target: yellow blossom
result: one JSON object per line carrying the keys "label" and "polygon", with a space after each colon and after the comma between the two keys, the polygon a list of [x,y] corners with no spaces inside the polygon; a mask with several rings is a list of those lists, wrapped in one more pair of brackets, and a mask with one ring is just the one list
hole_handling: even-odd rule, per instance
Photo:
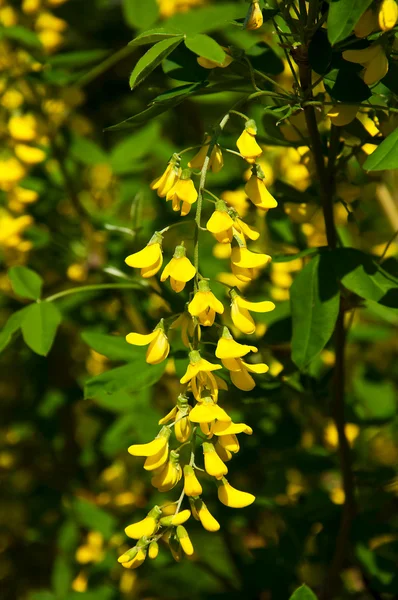
{"label": "yellow blossom", "polygon": [[158,325],[151,334],[146,335],[137,333],[131,333],[126,336],[126,341],[130,344],[140,346],[149,345],[146,355],[146,362],[150,364],[158,364],[167,358],[170,350],[169,342],[164,330],[163,320],[162,319]]}
{"label": "yellow blossom", "polygon": [[239,389],[245,391],[251,391],[255,386],[255,382],[250,373],[262,374],[266,373],[270,368],[264,363],[250,364],[246,363],[240,358],[228,358],[222,360],[224,366],[229,370],[232,383]]}
{"label": "yellow blossom", "polygon": [[28,227],[33,223],[32,217],[28,215],[24,215],[16,218],[12,217],[7,211],[0,211],[0,246],[7,248],[14,248],[19,246],[21,242],[21,235],[25,230]]}
{"label": "yellow blossom", "polygon": [[156,505],[148,514],[144,519],[125,528],[125,532],[127,536],[133,539],[139,539],[144,536],[150,537],[157,531],[158,527],[158,520],[162,513],[161,509]]}
{"label": "yellow blossom", "polygon": [[184,491],[186,495],[190,497],[193,496],[198,496],[202,494],[202,486],[197,478],[193,468],[189,464],[184,467]]}
{"label": "yellow blossom", "polygon": [[150,543],[148,550],[148,555],[150,559],[154,559],[158,556],[159,550],[159,546],[157,542],[155,541],[154,541]]}
{"label": "yellow blossom", "polygon": [[333,125],[338,126],[343,126],[348,124],[353,121],[356,117],[358,110],[358,105],[352,103],[351,105],[339,103],[334,106],[329,110],[328,115]]}
{"label": "yellow blossom", "polygon": [[240,491],[231,486],[225,478],[223,478],[218,486],[218,497],[221,502],[225,505],[232,508],[242,508],[248,506],[254,502],[255,496],[251,494],[246,492]]}
{"label": "yellow blossom", "polygon": [[252,1],[250,6],[248,12],[244,25],[245,29],[250,30],[255,30],[259,28],[263,25],[263,15],[258,1]]}
{"label": "yellow blossom", "polygon": [[126,265],[136,268],[141,268],[141,277],[148,278],[154,276],[160,269],[163,263],[162,244],[162,235],[156,231],[144,249],[129,256],[125,259]]}
{"label": "yellow blossom", "polygon": [[234,423],[231,421],[227,423],[225,422],[216,422],[212,428],[212,431],[216,436],[234,435],[241,433],[244,433],[248,435],[252,435],[253,431],[251,427],[244,423]]}
{"label": "yellow blossom", "polygon": [[398,6],[395,0],[382,0],[381,4],[379,8],[378,17],[378,22],[379,26],[382,31],[388,31],[394,28],[397,22],[398,18]]}
{"label": "yellow blossom", "polygon": [[177,154],[173,154],[164,173],[159,177],[153,181],[150,186],[152,190],[156,190],[159,197],[166,197],[167,193],[171,189],[181,173],[181,169],[179,167],[180,158]]}
{"label": "yellow blossom", "polygon": [[30,114],[26,114],[24,115],[11,117],[8,123],[8,129],[11,137],[18,141],[27,142],[32,141],[36,139],[38,134],[38,124],[37,120],[34,115]]}
{"label": "yellow blossom", "polygon": [[228,48],[221,46],[225,53],[225,57],[222,63],[219,63],[210,59],[206,58],[202,56],[197,57],[197,61],[199,65],[206,69],[221,68],[226,68],[232,63],[233,59],[230,54]]}
{"label": "yellow blossom", "polygon": [[190,556],[194,553],[194,549],[192,543],[190,539],[187,531],[183,526],[179,525],[177,528],[176,533],[179,541],[184,552],[189,556]]}
{"label": "yellow blossom", "polygon": [[217,446],[216,450],[219,454],[221,448],[227,453],[227,457],[231,453],[237,453],[240,448],[239,442],[235,434],[229,434],[223,435],[218,437],[218,441],[216,445]]}
{"label": "yellow blossom", "polygon": [[262,154],[262,149],[258,144],[255,137],[257,132],[257,128],[255,122],[252,120],[248,120],[245,124],[245,128],[236,143],[240,153],[249,163],[254,163],[257,157]]}
{"label": "yellow blossom", "polygon": [[[169,329],[174,329],[181,326],[181,338],[184,345],[188,348],[190,347],[190,339],[188,338],[193,338],[195,326],[194,320],[193,319],[189,312],[184,311],[170,326]],[[201,333],[200,326],[198,326],[198,338],[200,341]]]}
{"label": "yellow blossom", "polygon": [[151,481],[152,485],[158,489],[159,491],[164,492],[171,490],[180,480],[182,476],[182,471],[179,462],[179,456],[177,452],[171,451],[169,460],[165,466],[158,472],[152,477]]}
{"label": "yellow blossom", "polygon": [[61,33],[52,29],[42,29],[38,34],[38,38],[39,38],[43,46],[48,53],[51,53],[57,50],[63,43],[64,39]]}
{"label": "yellow blossom", "polygon": [[222,368],[221,365],[213,364],[206,360],[202,358],[198,351],[191,351],[189,354],[190,363],[184,376],[180,379],[180,383],[183,384],[187,383],[197,376],[201,373],[205,373],[207,374],[211,372]]}
{"label": "yellow blossom", "polygon": [[222,314],[224,311],[224,307],[221,302],[217,299],[211,291],[207,280],[203,279],[199,281],[199,287],[192,300],[188,306],[188,310],[191,315],[198,317],[200,323],[205,326],[209,326],[213,325],[215,317],[215,313]]}
{"label": "yellow blossom", "polygon": [[231,317],[234,324],[242,333],[251,334],[255,332],[255,324],[251,316],[249,311],[258,312],[269,312],[275,309],[274,303],[269,301],[255,302],[250,302],[239,296],[235,290],[231,290]]}
{"label": "yellow blossom", "polygon": [[5,159],[0,159],[0,190],[7,191],[11,190],[21,179],[23,179],[26,173],[25,168],[16,158],[13,157]]}
{"label": "yellow blossom", "polygon": [[223,243],[231,242],[233,234],[233,229],[234,221],[230,214],[224,200],[219,200],[216,204],[216,208],[206,225],[207,230],[211,232],[217,240],[218,242]]}
{"label": "yellow blossom", "polygon": [[[193,169],[202,169],[205,160],[209,149],[209,145],[211,138],[210,136],[206,136],[204,144],[197,153],[191,160],[188,164],[189,167]],[[213,173],[218,173],[222,169],[223,165],[223,157],[222,152],[218,144],[215,144],[213,148],[211,153],[209,162],[208,167]]]}
{"label": "yellow blossom", "polygon": [[192,430],[191,422],[189,418],[190,407],[187,404],[186,406],[178,409],[175,420],[174,432],[177,440],[182,443],[186,442],[191,436]]}
{"label": "yellow blossom", "polygon": [[138,547],[140,548],[134,547],[135,553],[133,554],[133,558],[130,559],[127,553],[121,556],[118,560],[122,565],[124,567],[130,569],[134,569],[139,567],[145,561],[147,550],[146,552],[146,548]]}
{"label": "yellow blossom", "polygon": [[180,176],[166,194],[166,201],[172,200],[172,209],[177,212],[177,211],[181,210],[181,216],[186,216],[190,211],[193,204],[197,201],[198,193],[191,178],[191,173],[190,169],[184,169]]}
{"label": "yellow blossom", "polygon": [[250,352],[257,352],[258,350],[256,347],[243,344],[240,344],[234,340],[230,332],[227,327],[224,326],[222,336],[219,338],[215,354],[217,358],[222,359],[229,359],[240,358],[244,356]]}
{"label": "yellow blossom", "polygon": [[175,249],[173,257],[163,270],[160,281],[164,282],[169,276],[172,289],[176,292],[180,292],[185,288],[186,282],[190,281],[195,276],[196,270],[190,261],[186,256],[186,248],[182,245],[178,245]]}
{"label": "yellow blossom", "polygon": [[362,15],[357,23],[354,28],[354,33],[356,37],[361,38],[367,37],[369,35],[376,29],[378,25],[378,21],[376,13],[369,7]]}
{"label": "yellow blossom", "polygon": [[141,444],[133,445],[128,448],[128,452],[133,456],[150,457],[156,455],[160,451],[168,444],[168,440],[170,436],[170,431],[167,427],[163,427],[156,438],[150,442],[145,444]]}
{"label": "yellow blossom", "polygon": [[161,524],[166,527],[171,526],[176,526],[181,525],[187,521],[190,518],[191,514],[190,510],[186,509],[173,515],[165,517],[163,517],[160,521]]}
{"label": "yellow blossom", "polygon": [[267,189],[265,185],[262,170],[258,165],[255,165],[252,170],[252,174],[245,186],[245,192],[254,205],[259,209],[264,210],[268,210],[277,206],[277,202]]}
{"label": "yellow blossom", "polygon": [[65,31],[68,25],[66,21],[57,17],[52,14],[48,12],[41,12],[38,17],[36,21],[35,26],[37,30],[47,30],[45,29],[53,30],[59,32]]}
{"label": "yellow blossom", "polygon": [[204,455],[204,463],[206,472],[217,479],[221,479],[224,475],[228,473],[228,469],[216,452],[214,447],[212,443],[206,442],[202,444]]}
{"label": "yellow blossom", "polygon": [[41,0],[23,0],[22,5],[22,11],[27,14],[31,14],[37,12],[40,8],[41,4]]}
{"label": "yellow blossom", "polygon": [[243,189],[238,189],[233,191],[229,190],[225,191],[221,194],[221,198],[226,201],[228,205],[234,208],[240,217],[243,217],[247,214],[250,204],[247,199],[246,195]]}
{"label": "yellow blossom", "polygon": [[218,531],[220,529],[220,525],[217,521],[211,514],[206,505],[200,498],[194,501],[194,505],[195,512],[193,513],[207,531],[212,532]]}
{"label": "yellow blossom", "polygon": [[211,423],[216,420],[223,422],[230,422],[231,418],[229,416],[218,404],[214,402],[213,398],[209,396],[201,398],[191,411],[189,417],[191,422],[198,423]]}
{"label": "yellow blossom", "polygon": [[46,157],[46,153],[42,149],[25,144],[16,144],[14,150],[16,155],[18,159],[27,164],[32,165],[40,163],[44,161]]}
{"label": "yellow blossom", "polygon": [[386,75],[388,71],[388,60],[382,45],[378,43],[375,43],[364,49],[356,50],[347,50],[343,51],[343,58],[350,62],[361,64],[364,68],[363,75],[363,79],[366,84],[369,85],[376,83]]}

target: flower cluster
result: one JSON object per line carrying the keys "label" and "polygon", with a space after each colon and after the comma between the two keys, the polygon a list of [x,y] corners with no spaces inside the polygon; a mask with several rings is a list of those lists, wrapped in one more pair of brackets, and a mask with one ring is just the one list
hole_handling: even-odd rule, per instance
{"label": "flower cluster", "polygon": [[[159,421],[161,428],[156,438],[145,444],[132,445],[128,450],[131,455],[144,458],[144,469],[152,474],[151,483],[159,492],[168,492],[178,485],[182,487],[178,500],[153,507],[144,519],[127,527],[125,535],[137,541],[133,547],[122,554],[118,560],[124,567],[135,568],[142,564],[147,556],[154,559],[158,553],[160,538],[167,544],[174,558],[179,561],[183,553],[190,555],[195,552],[184,524],[192,516],[208,531],[216,531],[221,527],[202,499],[202,484],[212,480],[217,487],[219,501],[228,507],[241,508],[249,505],[256,499],[252,494],[234,488],[226,478],[229,469],[227,464],[240,448],[238,434],[252,435],[252,428],[244,423],[235,423],[219,401],[220,391],[228,390],[228,378],[232,385],[245,392],[252,390],[256,384],[253,375],[265,374],[269,367],[261,361],[251,361],[250,355],[259,352],[256,346],[238,342],[234,337],[255,334],[256,325],[251,313],[264,313],[274,309],[274,304],[266,300],[253,302],[244,298],[235,287],[229,289],[230,310],[226,310],[224,302],[213,293],[210,280],[200,270],[200,235],[207,230],[230,258],[231,273],[239,281],[246,284],[256,277],[259,270],[267,266],[272,259],[269,255],[253,251],[250,244],[260,239],[259,231],[246,222],[227,197],[219,198],[205,188],[207,171],[217,173],[223,168],[223,151],[218,139],[229,118],[229,113],[211,135],[206,136],[198,152],[186,165],[182,165],[185,151],[172,156],[163,174],[150,184],[159,197],[171,202],[172,209],[185,217],[196,204],[194,247],[192,256],[184,240],[176,246],[171,260],[163,266],[163,242],[169,228],[155,232],[145,247],[126,258],[127,265],[140,270],[142,278],[150,278],[160,272],[160,282],[168,281],[176,294],[187,290],[187,300],[184,312],[161,320],[150,334],[130,333],[126,339],[131,344],[147,347],[146,362],[154,365],[166,360],[173,345],[169,340],[169,332],[180,328],[182,342],[187,347],[189,363],[185,373],[180,379],[181,389],[175,405],[166,416]],[[263,151],[256,140],[257,129],[254,120],[245,118],[245,126],[236,143],[240,157],[251,166],[244,192],[257,211],[264,213],[278,205],[266,186],[264,173],[258,161]],[[204,200],[214,204],[213,212],[202,226],[202,209]],[[218,339],[213,358],[204,342],[214,339]],[[194,184],[194,176],[200,177],[199,187]]]}

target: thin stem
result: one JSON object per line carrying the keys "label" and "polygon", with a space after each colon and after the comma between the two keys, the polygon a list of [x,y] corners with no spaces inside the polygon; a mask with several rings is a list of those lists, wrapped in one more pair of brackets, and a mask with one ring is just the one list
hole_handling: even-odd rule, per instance
{"label": "thin stem", "polygon": [[219,200],[219,198],[209,190],[204,188],[203,187],[203,192],[204,192],[210,195],[211,196],[217,201]]}
{"label": "thin stem", "polygon": [[[286,92],[285,88],[273,79],[260,71],[257,70],[257,69],[253,69],[255,74],[274,86],[282,90],[283,92],[282,94],[280,91],[279,96],[283,99],[292,99],[292,95],[287,93]],[[261,93],[259,92],[254,92],[257,93]]]}
{"label": "thin stem", "polygon": [[243,120],[248,121],[249,119],[249,117],[243,113],[232,109],[232,110],[229,111],[229,114],[233,114],[238,116],[242,118]]}
{"label": "thin stem", "polygon": [[135,50],[135,46],[131,46],[127,46],[122,48],[113,54],[80,78],[74,84],[80,87],[84,87],[120,61],[130,55]]}
{"label": "thin stem", "polygon": [[286,59],[297,87],[298,90],[300,86],[297,75],[291,60],[290,56],[285,47],[282,39],[282,35],[284,35],[284,33],[280,31],[275,19],[273,19],[273,24],[274,26],[282,47],[284,51]]}
{"label": "thin stem", "polygon": [[169,225],[164,228],[158,232],[158,233],[162,234],[167,232],[171,229],[181,225],[184,225],[189,223],[193,223],[196,221],[193,219],[188,219],[190,220],[179,221],[175,223]]}
{"label": "thin stem", "polygon": [[131,283],[119,283],[99,284],[89,285],[73,288],[67,289],[52,295],[42,300],[46,302],[51,302],[59,299],[66,296],[79,293],[90,292],[109,289],[126,289],[147,290],[152,292],[156,294],[157,291],[142,283],[133,282]]}
{"label": "thin stem", "polygon": [[390,247],[398,236],[398,229],[393,235],[389,241],[387,243],[381,255],[378,259],[377,262],[379,263],[383,260],[387,253]]}

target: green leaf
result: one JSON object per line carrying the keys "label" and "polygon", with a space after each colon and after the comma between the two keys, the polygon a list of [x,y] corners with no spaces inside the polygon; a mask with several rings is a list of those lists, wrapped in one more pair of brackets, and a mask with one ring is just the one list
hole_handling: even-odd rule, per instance
{"label": "green leaf", "polygon": [[284,65],[282,60],[266,42],[262,41],[247,49],[246,54],[250,61],[250,62],[255,69],[267,74],[274,75],[278,75],[282,73],[284,69]]}
{"label": "green leaf", "polygon": [[319,249],[317,248],[307,248],[307,249],[291,254],[274,254],[271,260],[275,263],[282,262],[288,262],[318,253]]}
{"label": "green leaf", "polygon": [[12,339],[13,334],[17,332],[20,328],[26,312],[31,306],[27,306],[17,311],[10,316],[2,330],[0,332],[0,352],[7,346]]}
{"label": "green leaf", "polygon": [[53,67],[61,68],[75,68],[87,66],[102,60],[111,53],[109,50],[99,49],[93,49],[93,50],[66,52],[47,58],[46,62]]}
{"label": "green leaf", "polygon": [[63,522],[61,526],[58,534],[57,545],[63,553],[74,553],[80,539],[80,534],[79,529],[75,521],[70,519],[68,519]]}
{"label": "green leaf", "polygon": [[290,598],[290,600],[317,600],[317,596],[314,594],[310,588],[303,584],[303,585],[294,592]]}
{"label": "green leaf", "polygon": [[46,356],[50,350],[54,340],[58,326],[62,320],[62,316],[59,310],[53,303],[47,302],[41,302],[30,305],[26,310],[21,326],[23,338],[25,342],[33,351],[42,356]]}
{"label": "green leaf", "polygon": [[28,599],[31,600],[57,600],[55,595],[50,591],[44,590],[40,590],[42,591],[36,591],[29,594]]}
{"label": "green leaf", "polygon": [[109,162],[109,158],[105,151],[94,141],[84,137],[76,135],[74,135],[69,150],[70,156],[80,163],[87,165],[94,165]]}
{"label": "green leaf", "polygon": [[325,86],[333,99],[343,102],[352,103],[359,103],[364,101],[371,97],[372,91],[361,78],[358,73],[358,65],[344,61],[338,70],[334,69],[328,73],[325,79]]}
{"label": "green leaf", "polygon": [[156,0],[123,0],[122,8],[125,20],[128,25],[134,28],[145,29],[149,27],[157,20],[159,13],[158,5]]}
{"label": "green leaf", "polygon": [[162,64],[163,72],[170,77],[179,81],[194,83],[195,82],[203,82],[208,79],[210,71],[200,66],[197,61],[197,56],[184,45],[186,44],[182,44],[176,48]]}
{"label": "green leaf", "polygon": [[160,94],[155,98],[153,99],[153,103],[163,103],[175,98],[180,98],[184,99],[193,94],[198,90],[202,89],[207,86],[205,82],[200,81],[200,82],[185,84],[181,86],[176,87],[166,91]]}
{"label": "green leaf", "polygon": [[378,147],[366,160],[363,166],[364,169],[369,171],[392,170],[398,168],[398,127],[392,132],[387,137]]}
{"label": "green leaf", "polygon": [[182,35],[176,38],[166,39],[157,43],[146,52],[139,60],[132,71],[129,82],[131,90],[139,85],[183,40],[183,36]]}
{"label": "green leaf", "polygon": [[95,504],[81,498],[76,498],[72,504],[72,512],[78,523],[85,528],[90,530],[99,531],[107,541],[111,537],[116,529],[116,519],[102,509],[95,505]]}
{"label": "green leaf", "polygon": [[210,37],[204,34],[197,34],[193,35],[188,35],[185,41],[185,46],[197,55],[213,61],[221,65],[227,56],[224,51],[218,43]]}
{"label": "green leaf", "polygon": [[52,586],[54,590],[57,600],[63,600],[70,589],[73,578],[73,571],[69,562],[63,555],[56,556],[51,576],[52,582]]}
{"label": "green leaf", "polygon": [[295,279],[291,288],[291,305],[293,324],[292,347],[292,360],[300,370],[304,369],[322,350],[332,336],[339,309],[339,290],[337,280],[331,276],[329,256],[320,254],[313,258],[299,273]]}
{"label": "green leaf", "polygon": [[246,11],[244,6],[230,2],[228,3],[217,3],[217,6],[210,6],[188,11],[184,13],[177,13],[162,24],[167,30],[171,27],[179,30],[186,34],[207,33],[225,27],[226,24],[234,19],[241,17]]}
{"label": "green leaf", "polygon": [[160,129],[157,122],[151,121],[144,127],[138,131],[127,136],[119,143],[113,147],[110,157],[110,161],[113,172],[117,175],[122,175],[131,172],[134,168],[134,162],[142,158],[151,152],[158,138]]}
{"label": "green leaf", "polygon": [[373,0],[333,0],[329,5],[329,11],[327,23],[327,31],[330,43],[333,45],[349,36],[362,15],[371,4]]}
{"label": "green leaf", "polygon": [[361,421],[370,424],[377,424],[386,423],[392,420],[396,414],[396,390],[392,382],[385,379],[378,379],[365,374],[361,371],[353,380],[352,385],[352,389],[354,400],[354,409],[356,414]]}
{"label": "green leaf", "polygon": [[341,248],[335,250],[330,253],[332,263],[332,267],[337,277],[346,288],[361,297],[367,300],[372,300],[393,308],[398,308],[398,280],[392,275],[388,273],[369,255],[359,250],[351,248]]}
{"label": "green leaf", "polygon": [[24,266],[16,266],[9,269],[8,274],[14,292],[21,297],[36,300],[40,298],[42,289],[43,281],[41,277],[34,271]]}
{"label": "green leaf", "polygon": [[111,360],[131,361],[136,359],[142,356],[142,350],[126,342],[125,338],[121,336],[107,335],[88,331],[84,331],[81,336],[84,341],[93,349],[100,354],[104,355]]}
{"label": "green leaf", "polygon": [[166,111],[174,104],[170,103],[170,107],[168,104],[159,104],[151,106],[127,119],[123,121],[111,126],[106,128],[105,131],[117,131],[125,129],[134,128],[152,119]]}
{"label": "green leaf", "polygon": [[110,394],[123,390],[130,390],[135,392],[155,384],[162,376],[166,365],[166,361],[157,365],[149,365],[145,360],[145,353],[143,355],[127,365],[112,369],[90,379],[86,382],[84,390],[85,398],[93,398],[99,393],[106,392]]}
{"label": "green leaf", "polygon": [[174,31],[170,28],[157,28],[155,29],[151,29],[144,32],[139,35],[130,42],[129,43],[130,46],[137,46],[156,43],[163,40],[171,38],[180,37],[182,34],[182,32],[177,30]]}
{"label": "green leaf", "polygon": [[42,49],[42,45],[40,40],[38,36],[31,30],[19,25],[8,27],[0,27],[0,39],[5,37],[20,43],[22,45],[32,49]]}

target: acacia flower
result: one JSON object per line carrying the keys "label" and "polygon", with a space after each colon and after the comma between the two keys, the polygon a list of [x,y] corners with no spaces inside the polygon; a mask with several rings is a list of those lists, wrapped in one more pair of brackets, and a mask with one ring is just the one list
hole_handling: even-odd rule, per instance
{"label": "acacia flower", "polygon": [[164,329],[164,322],[162,318],[161,320],[152,333],[148,334],[131,333],[126,336],[126,341],[130,344],[140,346],[149,345],[146,355],[146,362],[150,364],[158,364],[167,358],[170,350],[169,342]]}
{"label": "acacia flower", "polygon": [[159,197],[165,197],[169,191],[174,185],[178,179],[181,173],[181,170],[179,166],[180,162],[180,158],[178,154],[174,154],[169,162],[167,167],[163,174],[152,182],[150,186],[152,190],[156,190]]}
{"label": "acacia flower", "polygon": [[382,45],[378,43],[375,43],[364,49],[356,50],[349,50],[343,51],[343,58],[350,62],[361,64],[364,68],[363,75],[363,79],[366,84],[369,85],[376,83],[386,75],[388,71],[388,60]]}
{"label": "acacia flower", "polygon": [[[181,338],[184,345],[188,348],[190,347],[190,338],[192,339],[194,335],[195,328],[195,324],[194,320],[192,316],[189,312],[185,311],[170,325],[169,329],[174,329],[181,326]],[[197,327],[197,332],[198,340],[202,339],[201,338],[201,330],[199,324]]]}
{"label": "acacia flower", "polygon": [[251,427],[244,423],[238,423],[228,422],[230,423],[222,422],[218,422],[213,425],[212,431],[216,436],[233,435],[244,433],[248,435],[252,435],[253,431]]}
{"label": "acacia flower", "polygon": [[186,442],[191,436],[192,430],[191,422],[189,418],[191,407],[186,402],[186,405],[178,409],[175,422],[174,429],[175,436],[178,441],[182,443]]}
{"label": "acacia flower", "polygon": [[398,6],[395,0],[383,0],[379,8],[378,17],[378,22],[379,26],[382,31],[388,31],[393,29],[398,19]]}
{"label": "acacia flower", "polygon": [[377,28],[378,24],[378,19],[376,13],[369,7],[362,15],[357,23],[354,28],[354,33],[356,37],[361,38],[367,37],[369,35]]}
{"label": "acacia flower", "polygon": [[200,498],[191,501],[191,505],[193,510],[193,517],[200,521],[202,525],[207,531],[212,532],[218,531],[220,529],[220,525],[217,521],[211,514],[206,505]]}
{"label": "acacia flower", "polygon": [[[188,162],[188,166],[193,169],[202,169],[203,165],[208,153],[211,136],[206,136],[204,144],[193,158]],[[218,173],[222,169],[223,165],[223,157],[221,149],[219,145],[215,144],[212,150],[210,157],[208,168],[214,173]]]}
{"label": "acacia flower", "polygon": [[247,14],[243,27],[248,30],[255,30],[259,28],[263,25],[263,14],[258,1],[252,1]]}
{"label": "acacia flower", "polygon": [[348,124],[353,121],[356,117],[358,110],[358,105],[354,104],[348,104],[338,103],[332,107],[329,111],[327,115],[330,119],[333,125],[338,126],[343,126]]}
{"label": "acacia flower", "polygon": [[233,234],[232,227],[233,229],[234,221],[229,212],[226,203],[222,200],[218,200],[215,206],[215,210],[209,219],[206,225],[207,230],[212,233],[219,243],[224,243],[231,242]]}
{"label": "acacia flower", "polygon": [[231,299],[231,317],[234,324],[242,333],[251,334],[255,332],[255,324],[248,310],[255,312],[269,312],[275,309],[274,303],[269,301],[255,302],[250,302],[239,296],[236,290],[232,289],[230,293]]}
{"label": "acacia flower", "polygon": [[232,452],[224,447],[221,443],[221,441],[222,437],[219,437],[215,445],[215,449],[217,453],[223,461],[224,462],[228,462],[232,457]]}
{"label": "acacia flower", "polygon": [[172,289],[176,292],[180,292],[185,288],[186,282],[190,281],[195,276],[196,270],[190,261],[186,256],[186,250],[184,245],[177,245],[173,257],[163,270],[160,280],[163,282],[170,276],[170,282]]}
{"label": "acacia flower", "polygon": [[255,496],[249,493],[237,490],[232,486],[229,483],[224,477],[218,485],[218,497],[221,503],[229,507],[234,508],[242,508],[248,506],[254,502]]}
{"label": "acacia flower", "polygon": [[199,281],[198,290],[195,294],[194,297],[188,306],[188,310],[191,315],[198,317],[199,322],[204,326],[211,326],[214,322],[216,313],[223,314],[224,310],[224,306],[215,296],[211,291],[208,281],[203,279]]}
{"label": "acacia flower", "polygon": [[264,180],[265,179],[263,171],[259,165],[253,165],[252,170],[252,174],[245,186],[245,192],[254,205],[261,210],[268,210],[277,207],[277,202],[267,189]]}
{"label": "acacia flower", "polygon": [[205,441],[202,445],[204,454],[204,464],[206,472],[217,479],[221,479],[224,475],[228,473],[228,469],[219,456],[216,451],[213,444]]}
{"label": "acacia flower", "polygon": [[155,232],[154,234],[144,249],[129,256],[124,260],[128,266],[141,269],[141,277],[148,278],[154,276],[160,269],[163,263],[162,244],[163,237],[159,232]]}
{"label": "acacia flower", "polygon": [[229,358],[222,360],[224,366],[229,370],[232,383],[239,389],[243,391],[251,391],[255,386],[255,382],[249,372],[253,373],[262,374],[266,373],[270,368],[264,363],[250,364],[246,363],[240,358]]}
{"label": "acacia flower", "polygon": [[184,552],[189,556],[190,556],[194,553],[194,549],[192,543],[190,539],[187,531],[183,526],[179,525],[176,530],[176,534],[179,541]]}
{"label": "acacia flower", "polygon": [[243,344],[240,344],[234,340],[228,328],[224,326],[223,330],[222,335],[219,339],[217,345],[215,356],[220,359],[227,359],[240,358],[244,356],[250,352],[257,352],[258,350],[256,347]]}
{"label": "acacia flower", "polygon": [[199,65],[206,69],[221,68],[225,68],[229,66],[233,60],[232,56],[231,56],[228,48],[221,46],[224,51],[226,55],[222,63],[218,63],[215,61],[206,58],[202,56],[197,57],[197,61]]}
{"label": "acacia flower", "polygon": [[[173,210],[177,212],[177,211],[181,210],[181,216],[185,216],[190,212],[192,204],[196,202],[198,197],[198,193],[191,178],[191,169],[184,169],[181,174],[181,175],[167,193],[166,198],[167,201],[171,200]],[[182,207],[180,206],[182,201]]]}
{"label": "acacia flower", "polygon": [[161,509],[156,505],[147,515],[144,519],[125,528],[125,532],[127,536],[133,539],[139,539],[144,536],[150,537],[157,531],[158,527],[158,521],[162,513]]}
{"label": "acacia flower", "polygon": [[165,527],[182,525],[184,523],[190,518],[191,514],[190,510],[186,509],[173,515],[168,516],[160,519],[160,524]]}
{"label": "acacia flower", "polygon": [[164,464],[167,460],[168,454],[168,442],[170,435],[170,429],[167,427],[163,427],[155,439],[148,443],[133,445],[128,448],[128,451],[131,455],[136,456],[147,457],[144,466],[145,470],[153,470],[158,468]]}
{"label": "acacia flower", "polygon": [[224,409],[223,409],[215,402],[211,396],[207,396],[199,400],[195,406],[191,411],[189,415],[190,420],[195,423],[204,424],[211,423],[216,420],[224,422],[230,422],[231,419]]}
{"label": "acacia flower", "polygon": [[148,555],[150,559],[154,559],[158,556],[159,550],[159,546],[157,542],[156,541],[152,541],[149,545],[148,550]]}
{"label": "acacia flower", "polygon": [[137,548],[137,545],[133,550],[135,551],[131,558],[124,559],[129,555],[127,553],[123,555],[118,559],[124,568],[133,569],[138,568],[145,560],[147,551],[145,547],[141,547]]}
{"label": "acacia flower", "polygon": [[32,141],[36,139],[38,135],[38,122],[35,116],[31,114],[25,114],[23,115],[16,115],[11,117],[8,123],[8,129],[10,134],[13,139],[24,142],[28,142]]}
{"label": "acacia flower", "polygon": [[151,480],[151,484],[155,487],[161,492],[165,492],[171,490],[180,480],[182,476],[182,470],[179,463],[179,454],[175,451],[172,450],[170,453],[170,458],[166,465],[158,472],[153,476]]}
{"label": "acacia flower", "polygon": [[246,121],[244,130],[238,139],[236,143],[240,153],[249,163],[254,163],[257,157],[262,154],[262,149],[258,144],[255,137],[257,133],[257,129],[256,124],[254,120],[250,119],[251,120]]}
{"label": "acacia flower", "polygon": [[216,443],[215,448],[218,444],[220,446],[215,450],[219,453],[220,447],[227,453],[236,453],[239,451],[240,447],[238,439],[235,434],[228,434],[224,435],[218,437],[217,445]]}
{"label": "acacia flower", "polygon": [[194,469],[189,464],[184,467],[184,491],[186,495],[190,497],[195,496],[200,496],[202,493],[202,487],[199,481],[196,476]]}
{"label": "acacia flower", "polygon": [[212,371],[218,370],[222,368],[221,365],[213,364],[206,360],[202,358],[199,351],[191,351],[189,354],[189,358],[190,362],[184,375],[180,380],[180,384],[184,384],[189,382],[193,379],[199,376],[201,373],[208,374]]}

